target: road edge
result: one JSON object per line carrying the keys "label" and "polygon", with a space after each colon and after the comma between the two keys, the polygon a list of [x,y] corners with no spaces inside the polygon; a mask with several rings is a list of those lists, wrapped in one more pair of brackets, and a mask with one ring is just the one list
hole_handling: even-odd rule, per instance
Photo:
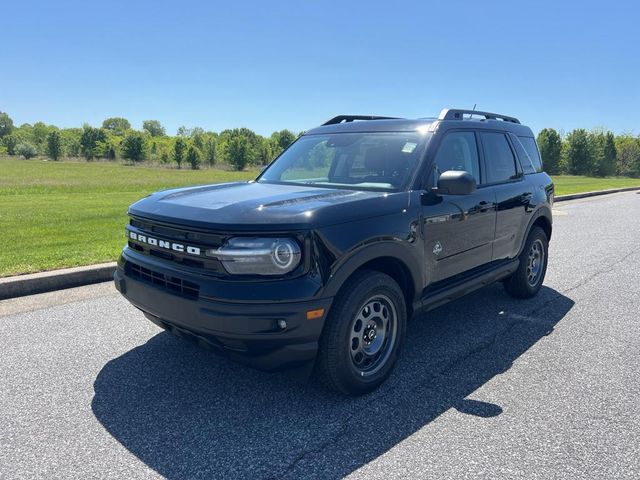
{"label": "road edge", "polygon": [[65,289],[108,281],[112,279],[116,266],[116,261],[107,263],[71,268],[0,278],[0,300],[7,299]]}
{"label": "road edge", "polygon": [[640,190],[640,186],[633,186],[631,187],[625,187],[612,189],[593,191],[562,195],[554,197],[554,202],[563,201],[591,197],[595,196],[631,191]]}
{"label": "road edge", "polygon": [[[7,277],[0,277],[0,300],[24,296],[104,282],[111,280],[116,267],[115,261],[107,263],[22,275]],[[628,191],[640,190],[640,186],[636,186],[563,195],[555,197],[554,201],[558,202]]]}

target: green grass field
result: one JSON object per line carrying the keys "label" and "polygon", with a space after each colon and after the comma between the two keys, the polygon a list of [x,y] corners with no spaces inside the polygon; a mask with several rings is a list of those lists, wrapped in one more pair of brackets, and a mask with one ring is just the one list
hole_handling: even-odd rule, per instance
{"label": "green grass field", "polygon": [[561,175],[553,177],[555,188],[555,195],[561,195],[584,192],[635,186],[640,186],[640,178],[617,177],[597,178],[577,176],[565,176]]}
{"label": "green grass field", "polygon": [[58,162],[0,158],[0,276],[32,272],[111,261],[115,260],[125,242],[124,229],[128,205],[154,191],[180,186],[249,179],[257,176],[257,171],[232,172],[215,169],[204,169],[198,171],[123,165],[103,162],[86,163]]}
{"label": "green grass field", "polygon": [[[214,169],[205,169],[197,171],[137,166],[127,166],[114,163],[54,162],[8,158],[0,158],[0,276],[5,276],[115,260],[124,243],[124,227],[126,223],[126,210],[129,204],[153,191],[180,186],[248,179],[255,177],[258,171],[233,172]],[[640,179],[616,178],[599,179],[582,177],[559,176],[554,178],[557,195],[618,187],[640,185]]]}

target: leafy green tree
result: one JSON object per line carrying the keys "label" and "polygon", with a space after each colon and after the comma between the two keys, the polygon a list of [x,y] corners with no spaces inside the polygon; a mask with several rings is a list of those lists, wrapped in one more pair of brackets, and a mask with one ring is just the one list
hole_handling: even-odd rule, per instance
{"label": "leafy green tree", "polygon": [[610,176],[615,173],[616,159],[615,137],[611,132],[600,129],[592,131],[589,135],[589,139],[592,151],[593,165],[592,175],[600,177]]}
{"label": "leafy green tree", "polygon": [[24,142],[17,145],[16,150],[16,154],[23,156],[26,160],[34,157],[38,154],[37,149],[34,145],[28,142]]}
{"label": "leafy green tree", "polygon": [[240,135],[236,135],[230,139],[227,148],[228,151],[227,156],[229,162],[236,170],[241,171],[243,170],[253,157],[252,147],[246,136]]}
{"label": "leafy green tree", "polygon": [[217,160],[217,144],[215,136],[212,134],[208,134],[204,142],[204,159],[209,166],[215,165]]}
{"label": "leafy green tree", "polygon": [[195,170],[199,168],[201,163],[201,154],[197,147],[191,145],[188,150],[186,157],[187,162],[190,164],[192,169]]}
{"label": "leafy green tree", "polygon": [[179,137],[190,137],[192,129],[189,128],[185,126],[180,126],[177,130],[177,134],[175,134]]}
{"label": "leafy green tree", "polygon": [[68,128],[60,130],[63,146],[63,150],[67,156],[72,157],[81,157],[81,147],[80,140],[83,130],[79,128]]}
{"label": "leafy green tree", "polygon": [[46,153],[48,157],[56,161],[62,156],[62,139],[59,131],[53,130],[46,136]]}
{"label": "leafy green tree", "polygon": [[258,155],[258,161],[260,165],[267,165],[273,158],[273,142],[266,138],[262,138],[260,144]]}
{"label": "leafy green tree", "polygon": [[165,129],[158,120],[144,120],[143,123],[143,130],[149,133],[153,137],[161,137],[166,135]]}
{"label": "leafy green tree", "polygon": [[109,143],[106,149],[105,153],[105,157],[109,160],[114,160],[117,158],[117,154],[115,146],[111,143]]}
{"label": "leafy green tree", "polygon": [[120,117],[112,117],[104,120],[102,126],[103,129],[108,131],[118,136],[124,136],[127,131],[131,129],[131,124],[127,119]]}
{"label": "leafy green tree", "polygon": [[562,162],[564,171],[572,175],[588,175],[592,173],[594,168],[593,152],[589,140],[589,135],[585,129],[575,129],[567,135],[563,148]]}
{"label": "leafy green tree", "polygon": [[16,149],[16,148],[18,144],[18,138],[14,135],[8,135],[3,138],[3,142],[7,150],[7,154],[12,156],[17,154]]}
{"label": "leafy green tree", "polygon": [[538,133],[537,142],[541,155],[545,171],[550,174],[560,174],[560,166],[562,146],[562,141],[560,136],[557,131],[551,128],[545,128]]}
{"label": "leafy green tree", "polygon": [[80,138],[81,154],[87,160],[92,160],[97,156],[99,149],[98,142],[107,142],[107,137],[105,130],[92,127],[86,124],[83,128]]}
{"label": "leafy green tree", "polygon": [[194,129],[192,132],[191,140],[192,138],[193,145],[201,151],[204,149],[204,132],[200,129]]}
{"label": "leafy green tree", "polygon": [[14,127],[13,121],[6,112],[0,112],[0,139],[9,135],[13,131]]}
{"label": "leafy green tree", "polygon": [[640,138],[628,134],[624,134],[616,137],[615,141],[617,154],[616,159],[616,174],[623,176],[640,177]]}
{"label": "leafy green tree", "polygon": [[36,145],[43,150],[45,146],[47,136],[50,132],[56,128],[52,126],[48,126],[42,122],[37,122],[33,125],[31,133],[32,138]]}
{"label": "leafy green tree", "polygon": [[160,159],[161,163],[165,164],[169,163],[169,155],[167,151],[163,151],[160,156]]}
{"label": "leafy green tree", "polygon": [[173,159],[177,164],[180,169],[183,159],[184,161],[184,156],[187,146],[186,141],[181,137],[177,137],[174,144],[173,155]]}
{"label": "leafy green tree", "polygon": [[109,140],[101,141],[97,142],[96,146],[94,150],[95,152],[95,156],[101,158],[105,158],[109,160],[115,160],[117,155],[116,154],[116,148],[113,142],[113,139],[107,139]]}
{"label": "leafy green tree", "polygon": [[[258,154],[260,149],[261,137],[251,130],[246,128],[237,128],[230,130],[225,130],[220,133],[219,139],[222,145],[224,161],[235,166],[235,159],[231,156],[230,141],[240,136],[246,140],[246,148],[243,149],[246,153],[246,164],[253,164],[258,162]],[[235,142],[234,149],[239,145],[238,142]]]}
{"label": "leafy green tree", "polygon": [[131,132],[124,137],[121,145],[122,157],[129,160],[133,163],[141,161],[146,157],[146,145],[144,136],[138,132]]}
{"label": "leafy green tree", "polygon": [[272,133],[272,139],[274,140],[278,150],[277,151],[278,154],[288,147],[292,143],[297,139],[296,135],[292,132],[286,129],[280,131]]}

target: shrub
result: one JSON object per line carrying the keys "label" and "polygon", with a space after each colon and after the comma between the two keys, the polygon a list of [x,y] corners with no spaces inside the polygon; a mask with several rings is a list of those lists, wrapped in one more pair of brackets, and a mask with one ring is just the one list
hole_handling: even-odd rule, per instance
{"label": "shrub", "polygon": [[17,145],[16,150],[17,154],[22,156],[26,159],[34,158],[38,153],[36,148],[33,144],[26,142]]}

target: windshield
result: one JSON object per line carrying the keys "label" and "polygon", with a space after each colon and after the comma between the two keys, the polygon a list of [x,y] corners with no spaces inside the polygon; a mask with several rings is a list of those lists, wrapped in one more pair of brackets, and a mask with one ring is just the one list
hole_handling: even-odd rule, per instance
{"label": "windshield", "polygon": [[308,135],[302,137],[292,145],[258,177],[258,182],[262,182],[341,187],[357,189],[367,189],[398,190],[405,186],[417,166],[425,136],[415,132],[391,133],[340,133],[324,135]]}

